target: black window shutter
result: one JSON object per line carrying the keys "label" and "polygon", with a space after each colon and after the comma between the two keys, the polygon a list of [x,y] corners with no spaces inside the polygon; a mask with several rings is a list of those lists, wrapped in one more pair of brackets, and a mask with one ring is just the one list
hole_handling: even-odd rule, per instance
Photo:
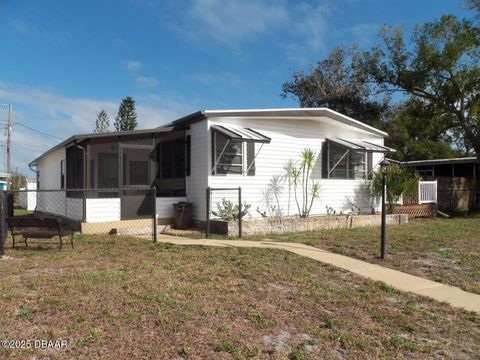
{"label": "black window shutter", "polygon": [[321,148],[322,158],[322,178],[328,178],[328,145],[327,141],[324,141],[322,144],[322,150]]}
{"label": "black window shutter", "polygon": [[368,176],[367,177],[368,179],[372,179],[373,177],[373,170],[372,172],[373,163],[372,165],[373,159],[373,154],[371,151],[367,153],[367,172]]}
{"label": "black window shutter", "polygon": [[211,166],[212,172],[211,170],[212,175],[215,175],[215,170],[216,170],[214,166],[215,164],[215,160],[216,156],[215,151],[215,133],[212,128],[211,135],[211,158],[212,162]]}
{"label": "black window shutter", "polygon": [[186,161],[185,165],[186,165],[185,171],[185,175],[188,176],[190,176],[191,166],[191,137],[192,136],[188,135],[186,137],[186,142],[185,146],[186,150]]}
{"label": "black window shutter", "polygon": [[250,167],[248,170],[247,176],[254,176],[255,174],[255,143],[253,142],[247,142],[247,168]]}

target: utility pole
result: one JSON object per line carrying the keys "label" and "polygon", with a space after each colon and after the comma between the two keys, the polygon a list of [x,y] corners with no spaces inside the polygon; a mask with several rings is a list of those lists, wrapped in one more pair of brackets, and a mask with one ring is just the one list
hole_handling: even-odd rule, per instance
{"label": "utility pole", "polygon": [[[8,111],[7,132],[7,145],[6,149],[7,155],[7,174],[11,175],[11,146],[12,126],[12,104],[8,104]],[[7,189],[10,189],[10,180],[7,180]]]}

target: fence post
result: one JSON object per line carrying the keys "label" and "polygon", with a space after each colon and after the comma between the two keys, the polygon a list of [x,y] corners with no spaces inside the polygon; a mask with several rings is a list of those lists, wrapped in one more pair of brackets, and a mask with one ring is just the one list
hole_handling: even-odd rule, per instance
{"label": "fence post", "polygon": [[241,187],[239,187],[238,190],[239,211],[239,221],[238,225],[239,229],[239,237],[241,240],[242,236],[242,200],[241,191]]}
{"label": "fence post", "polygon": [[421,181],[418,181],[418,204],[422,204],[422,200],[420,199],[422,199],[421,188]]}
{"label": "fence post", "polygon": [[0,191],[0,258],[4,256],[5,254],[5,244],[7,236],[7,229],[6,220],[5,220],[7,216],[6,201],[5,191]]}
{"label": "fence post", "polygon": [[156,243],[157,241],[157,218],[156,199],[156,185],[152,185],[151,189],[152,195],[152,205],[153,225],[153,242]]}
{"label": "fence post", "polygon": [[[82,217],[83,222],[86,222],[87,214],[87,191],[86,189],[82,191],[83,193],[83,197],[82,201],[83,207]],[[65,197],[66,195],[66,190],[65,192]],[[65,215],[66,216],[67,216],[66,212]],[[65,203],[66,205],[66,200]]]}
{"label": "fence post", "polygon": [[208,186],[206,190],[206,238],[208,239],[210,235],[210,194],[211,190],[209,186]]}

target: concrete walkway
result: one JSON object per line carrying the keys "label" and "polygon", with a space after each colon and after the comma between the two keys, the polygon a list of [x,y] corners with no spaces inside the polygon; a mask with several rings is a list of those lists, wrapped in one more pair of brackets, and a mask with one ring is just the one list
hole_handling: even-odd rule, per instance
{"label": "concrete walkway", "polygon": [[224,240],[192,239],[159,234],[158,241],[180,245],[194,245],[224,247],[236,247],[282,249],[317,261],[335,266],[376,281],[381,281],[399,290],[413,293],[419,295],[426,296],[441,302],[445,302],[453,306],[476,312],[480,314],[480,295],[464,291],[459,288],[411,275],[395,270],[330,252],[300,243],[275,242],[266,240],[262,241]]}

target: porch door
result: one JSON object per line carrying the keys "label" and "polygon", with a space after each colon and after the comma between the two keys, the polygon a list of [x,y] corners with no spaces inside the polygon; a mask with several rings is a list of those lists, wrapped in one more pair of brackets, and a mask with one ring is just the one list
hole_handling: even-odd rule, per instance
{"label": "porch door", "polygon": [[128,189],[121,192],[121,220],[147,218],[152,217],[152,201],[151,194],[149,190],[152,180],[153,171],[152,170],[152,147],[148,146],[121,146],[121,178],[122,188]]}

